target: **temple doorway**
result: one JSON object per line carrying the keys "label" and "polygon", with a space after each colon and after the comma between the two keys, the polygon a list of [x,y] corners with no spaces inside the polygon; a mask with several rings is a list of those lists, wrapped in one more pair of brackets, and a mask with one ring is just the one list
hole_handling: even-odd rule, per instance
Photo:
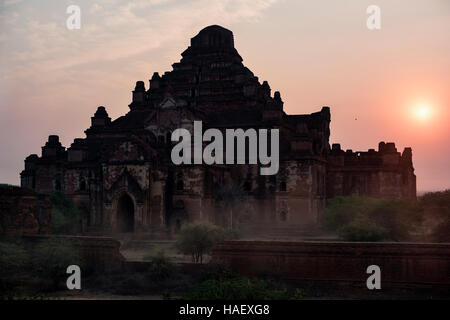
{"label": "temple doorway", "polygon": [[123,194],[120,198],[118,202],[117,209],[118,210],[117,215],[117,228],[119,232],[123,233],[130,232],[134,232],[134,204],[132,198],[127,194]]}

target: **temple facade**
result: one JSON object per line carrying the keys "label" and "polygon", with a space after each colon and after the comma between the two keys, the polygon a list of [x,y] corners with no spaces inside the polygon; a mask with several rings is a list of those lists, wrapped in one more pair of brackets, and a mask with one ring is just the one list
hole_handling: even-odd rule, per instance
{"label": "temple facade", "polygon": [[[209,26],[200,31],[191,41],[190,45],[182,54],[181,60],[173,64],[173,70],[162,75],[154,72],[147,89],[144,82],[138,81],[133,91],[128,113],[112,121],[104,107],[98,107],[91,120],[91,126],[85,131],[86,137],[77,139],[67,148],[61,145],[58,136],[52,134],[42,148],[42,156],[32,154],[25,159],[25,169],[21,174],[21,185],[47,195],[55,190],[62,190],[73,198],[83,215],[84,229],[102,232],[146,232],[162,230],[177,230],[184,222],[205,221],[224,226],[237,225],[286,225],[304,227],[317,225],[323,216],[327,197],[354,194],[378,197],[415,198],[415,177],[409,147],[400,155],[392,144],[381,144],[378,152],[371,150],[366,153],[343,152],[337,144],[330,148],[329,139],[330,110],[327,106],[312,114],[288,115],[283,110],[283,102],[279,91],[273,93],[267,81],[261,82],[244,64],[234,45],[233,32],[219,26]],[[268,176],[260,175],[260,164],[228,165],[174,165],[170,156],[174,143],[170,140],[174,129],[184,128],[192,132],[195,119],[203,122],[203,129],[280,129],[280,168],[276,175]]]}

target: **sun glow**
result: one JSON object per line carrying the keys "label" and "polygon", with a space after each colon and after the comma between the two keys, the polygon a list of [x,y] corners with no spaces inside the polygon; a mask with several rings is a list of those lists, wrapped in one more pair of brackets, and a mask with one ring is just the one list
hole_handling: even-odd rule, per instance
{"label": "sun glow", "polygon": [[419,104],[421,105],[417,105],[414,110],[414,114],[416,118],[423,121],[427,120],[431,117],[432,113],[432,108],[427,104]]}

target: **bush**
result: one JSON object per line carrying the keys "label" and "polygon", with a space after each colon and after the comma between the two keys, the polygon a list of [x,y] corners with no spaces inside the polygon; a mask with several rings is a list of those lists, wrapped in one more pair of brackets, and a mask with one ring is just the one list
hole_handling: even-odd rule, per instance
{"label": "bush", "polygon": [[433,241],[438,242],[443,242],[450,243],[450,217],[448,217],[445,221],[440,223],[433,231],[432,238]]}
{"label": "bush", "polygon": [[429,240],[437,242],[450,242],[450,190],[446,190],[439,192],[431,192],[425,194],[419,198],[419,204],[424,210],[426,217],[427,221],[431,226],[431,230],[427,230],[430,234],[430,238]]}
{"label": "bush", "polygon": [[20,279],[24,275],[26,275],[30,268],[29,263],[29,255],[20,239],[6,238],[2,238],[0,242],[0,300],[8,298],[8,295],[14,296],[20,295],[23,290]]}
{"label": "bush", "polygon": [[[191,291],[182,298],[190,300],[288,300],[290,296],[286,288],[277,288],[272,281],[243,278],[235,278],[233,279],[214,279],[208,280],[191,289]],[[296,297],[300,296],[296,292]]]}
{"label": "bush", "polygon": [[223,279],[230,279],[234,276],[229,266],[226,262],[222,261],[211,261],[211,262],[207,264],[204,275],[204,280],[210,279],[214,279],[218,280]]}
{"label": "bush", "polygon": [[348,241],[375,241],[388,240],[400,241],[410,239],[410,235],[416,230],[421,223],[422,219],[422,209],[417,203],[391,199],[378,199],[350,196],[352,197],[338,197],[328,200],[324,224],[328,230],[337,232],[340,237]]}
{"label": "bush", "polygon": [[5,279],[19,273],[21,271],[25,271],[28,267],[29,261],[30,261],[28,252],[26,251],[23,243],[18,239],[2,239],[0,243],[0,278]]}
{"label": "bush", "polygon": [[212,249],[217,243],[226,239],[227,237],[225,230],[212,224],[204,223],[199,223],[195,224],[184,225],[181,230],[176,245],[177,249],[183,254],[192,256],[192,261],[196,263],[203,263],[203,256],[210,253]]}
{"label": "bush", "polygon": [[420,197],[419,198],[419,202],[422,206],[426,206],[437,207],[445,209],[446,209],[448,213],[450,209],[450,189],[448,189],[443,191],[437,192],[430,192],[426,193]]}
{"label": "bush", "polygon": [[166,257],[163,251],[159,251],[155,256],[145,256],[143,260],[150,260],[151,264],[149,268],[149,278],[154,281],[163,281],[170,278],[174,277],[176,275],[177,271],[176,265],[169,259],[171,258]]}
{"label": "bush", "polygon": [[71,265],[78,265],[83,271],[84,264],[79,252],[79,250],[74,241],[62,238],[51,238],[43,241],[36,246],[32,253],[32,264],[34,272],[43,279],[48,280],[53,284],[52,289],[57,289],[59,284],[69,276],[66,273],[67,267]]}
{"label": "bush", "polygon": [[366,241],[370,242],[381,241],[387,237],[387,231],[383,228],[378,226],[367,219],[361,219],[361,218],[353,221],[346,225],[340,229],[339,234],[342,239],[346,241]]}
{"label": "bush", "polygon": [[50,199],[52,203],[53,207],[52,212],[52,232],[55,234],[72,234],[76,232],[79,227],[80,219],[80,215],[74,204],[73,200],[62,191],[56,191],[51,194]]}
{"label": "bush", "polygon": [[375,207],[378,202],[377,199],[366,198],[351,196],[349,197],[336,197],[328,200],[327,205],[325,219],[324,224],[327,229],[332,231],[336,231],[355,220],[358,216],[365,215]]}

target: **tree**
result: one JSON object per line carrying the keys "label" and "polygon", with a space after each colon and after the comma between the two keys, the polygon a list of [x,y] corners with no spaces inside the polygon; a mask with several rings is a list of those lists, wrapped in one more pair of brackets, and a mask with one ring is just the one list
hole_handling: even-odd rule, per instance
{"label": "tree", "polygon": [[444,191],[427,193],[418,198],[418,202],[424,211],[425,227],[427,235],[427,240],[430,240],[434,242],[450,242],[450,189]]}
{"label": "tree", "polygon": [[223,241],[227,237],[225,231],[221,228],[211,224],[205,223],[198,223],[194,224],[190,224],[182,226],[176,246],[181,253],[192,256],[192,261],[196,263],[203,263],[203,256],[210,253],[212,249],[218,242]]}
{"label": "tree", "polygon": [[338,197],[328,200],[324,225],[331,231],[337,232],[343,240],[354,241],[377,241],[386,240],[401,241],[410,240],[412,233],[417,230],[422,221],[423,210],[414,202],[410,202],[402,200],[390,199],[378,199],[363,197],[352,196],[348,197]]}
{"label": "tree", "polygon": [[53,237],[42,241],[33,248],[31,258],[33,270],[41,279],[46,279],[51,281],[52,285],[52,289],[57,289],[60,284],[67,278],[66,270],[69,265],[77,265],[86,271],[86,265],[81,255],[78,241],[65,238]]}
{"label": "tree", "polygon": [[72,199],[62,191],[56,191],[51,194],[50,199],[52,203],[53,207],[52,212],[52,229],[53,233],[58,234],[68,234],[75,233],[79,227],[80,221],[80,214],[75,205]]}

